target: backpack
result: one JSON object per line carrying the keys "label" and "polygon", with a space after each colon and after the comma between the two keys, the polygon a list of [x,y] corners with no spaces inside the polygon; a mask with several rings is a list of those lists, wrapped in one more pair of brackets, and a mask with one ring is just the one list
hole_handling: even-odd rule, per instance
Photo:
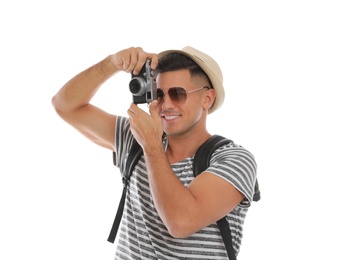
{"label": "backpack", "polygon": [[[125,201],[125,199],[130,179],[133,169],[141,156],[143,154],[143,150],[135,139],[126,160],[126,169],[123,175],[122,182],[123,180],[123,190],[121,198],[115,218],[114,222],[109,235],[108,240],[109,242],[114,243],[123,212]],[[199,147],[194,157],[193,164],[193,171],[195,178],[199,174],[206,170],[209,165],[210,159],[214,151],[218,148],[225,145],[232,143],[232,140],[226,138],[219,135],[213,135],[204,143]],[[233,249],[232,240],[231,234],[228,222],[226,216],[216,222],[218,226],[227,251],[228,256],[230,260],[236,260],[236,256]],[[260,194],[259,185],[256,179],[253,201],[260,201]]]}

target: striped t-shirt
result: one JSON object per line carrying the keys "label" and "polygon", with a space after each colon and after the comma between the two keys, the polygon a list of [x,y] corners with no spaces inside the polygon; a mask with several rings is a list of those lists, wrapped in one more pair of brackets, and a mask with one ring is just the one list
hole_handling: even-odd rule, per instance
{"label": "striped t-shirt", "polygon": [[[186,238],[175,238],[170,235],[158,214],[151,196],[144,157],[142,156],[136,165],[131,178],[127,194],[123,216],[120,227],[115,259],[126,259],[130,260],[143,259],[228,259],[223,241],[216,223],[210,225]],[[254,193],[254,186],[256,178],[256,164],[253,155],[244,148],[236,144],[231,143],[216,150],[211,157],[210,166],[207,171],[219,176],[229,182],[245,195],[245,199],[231,212],[227,216],[231,231],[234,250],[238,253],[241,244],[243,224]],[[116,143],[115,164],[123,172],[127,155],[130,149],[133,138],[128,119],[124,117],[118,117],[116,127]],[[193,156],[171,165],[172,169],[181,182],[187,187],[194,178],[192,168]],[[162,145],[166,146],[165,138]]]}

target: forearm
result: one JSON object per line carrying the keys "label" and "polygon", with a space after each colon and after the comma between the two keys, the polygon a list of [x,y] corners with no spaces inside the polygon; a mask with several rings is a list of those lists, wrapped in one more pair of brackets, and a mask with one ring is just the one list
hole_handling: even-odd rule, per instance
{"label": "forearm", "polygon": [[53,98],[52,102],[56,110],[61,111],[69,111],[77,109],[87,105],[102,84],[113,75],[119,71],[111,62],[111,56],[109,56],[98,63],[83,71],[74,77],[63,86]]}
{"label": "forearm", "polygon": [[193,223],[198,205],[197,201],[189,189],[184,186],[172,170],[164,151],[164,150],[156,152],[152,151],[151,153],[144,152],[149,178],[151,192],[159,215],[172,236],[177,237],[185,237],[197,231],[198,227]]}

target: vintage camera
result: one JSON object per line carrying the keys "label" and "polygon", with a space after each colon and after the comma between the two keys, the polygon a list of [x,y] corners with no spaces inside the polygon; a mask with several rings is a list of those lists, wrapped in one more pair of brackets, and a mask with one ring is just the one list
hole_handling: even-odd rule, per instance
{"label": "vintage camera", "polygon": [[135,76],[132,72],[131,79],[129,86],[130,91],[133,95],[133,102],[136,104],[146,103],[150,103],[153,100],[157,99],[157,89],[154,72],[150,67],[150,60],[148,59],[142,68],[139,74]]}

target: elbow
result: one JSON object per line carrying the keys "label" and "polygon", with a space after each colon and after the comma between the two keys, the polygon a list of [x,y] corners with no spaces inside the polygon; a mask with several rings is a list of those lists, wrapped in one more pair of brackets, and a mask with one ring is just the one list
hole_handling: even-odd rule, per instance
{"label": "elbow", "polygon": [[58,95],[56,95],[52,97],[51,102],[51,103],[54,108],[56,112],[61,118],[65,118],[67,114],[67,110],[65,104],[63,103],[62,102],[57,96]]}
{"label": "elbow", "polygon": [[51,103],[57,113],[60,114],[62,106],[60,105],[58,101],[56,96],[53,96],[51,100]]}
{"label": "elbow", "polygon": [[185,221],[182,219],[176,219],[178,220],[170,221],[170,223],[166,224],[166,226],[170,235],[175,238],[184,238],[188,237],[198,231],[192,224],[193,223],[190,219],[190,221]]}

